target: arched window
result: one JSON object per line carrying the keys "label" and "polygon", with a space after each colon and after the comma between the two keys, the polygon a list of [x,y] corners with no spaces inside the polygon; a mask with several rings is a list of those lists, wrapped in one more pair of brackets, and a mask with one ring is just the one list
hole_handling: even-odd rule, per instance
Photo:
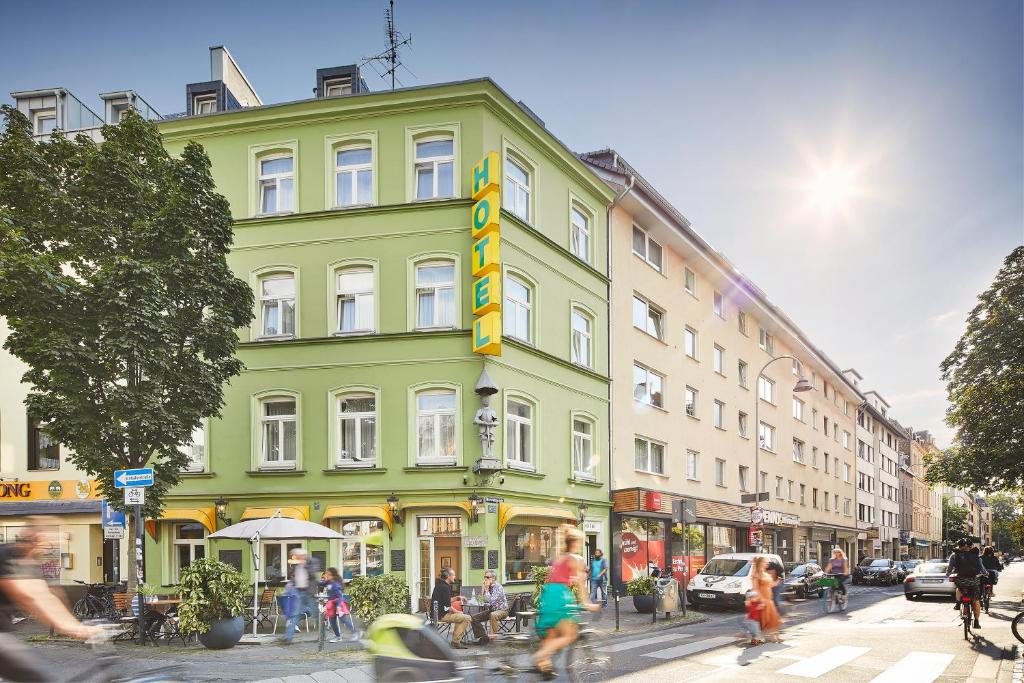
{"label": "arched window", "polygon": [[374,467],[377,463],[377,399],[375,393],[360,392],[336,395],[335,400],[337,427],[337,448],[335,467]]}
{"label": "arched window", "polygon": [[451,389],[424,389],[416,393],[415,400],[416,410],[417,464],[453,464],[457,457],[457,393]]}
{"label": "arched window", "polygon": [[536,465],[535,440],[535,428],[536,406],[530,399],[517,395],[506,398],[506,414],[505,453],[508,466],[521,469],[535,469]]}
{"label": "arched window", "polygon": [[421,261],[415,265],[415,285],[416,329],[445,328],[454,327],[456,318],[455,301],[455,264],[453,260],[440,260]]}
{"label": "arched window", "polygon": [[294,211],[294,158],[292,154],[283,153],[264,156],[258,160],[259,167],[258,186],[259,211],[260,215],[288,212]]}
{"label": "arched window", "polygon": [[284,272],[263,275],[259,279],[259,301],[260,305],[259,338],[290,338],[295,336],[296,326],[296,279],[294,273]]}
{"label": "arched window", "polygon": [[428,199],[448,198],[454,196],[454,163],[455,159],[454,140],[452,136],[434,136],[418,139],[415,143],[415,198],[419,200]]}
{"label": "arched window", "polygon": [[336,308],[337,332],[343,334],[371,333],[375,331],[376,314],[375,279],[374,268],[370,265],[358,265],[339,268],[336,272]]}
{"label": "arched window", "polygon": [[355,143],[335,149],[335,206],[342,207],[369,205],[373,203],[373,149],[369,143]]}
{"label": "arched window", "polygon": [[297,426],[298,414],[296,397],[285,395],[261,397],[258,402],[259,410],[259,465],[261,469],[295,469],[298,457],[298,433]]}

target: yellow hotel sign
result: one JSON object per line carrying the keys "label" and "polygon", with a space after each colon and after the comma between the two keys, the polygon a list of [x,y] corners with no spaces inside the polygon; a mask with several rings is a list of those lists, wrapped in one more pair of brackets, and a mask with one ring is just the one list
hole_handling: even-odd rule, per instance
{"label": "yellow hotel sign", "polygon": [[502,320],[501,315],[501,272],[500,249],[500,160],[497,152],[489,152],[472,169],[472,228],[471,271],[474,278],[471,293],[473,320],[473,351],[480,354],[501,355]]}

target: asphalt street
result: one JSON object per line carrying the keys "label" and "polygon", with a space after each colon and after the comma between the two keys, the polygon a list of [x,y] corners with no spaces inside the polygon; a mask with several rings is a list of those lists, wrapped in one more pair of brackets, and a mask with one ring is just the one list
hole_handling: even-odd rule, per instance
{"label": "asphalt street", "polygon": [[912,602],[905,599],[902,587],[852,587],[848,612],[840,614],[825,614],[822,600],[811,599],[796,606],[789,612],[782,643],[750,647],[739,636],[739,614],[718,612],[708,623],[666,632],[652,637],[637,636],[600,643],[594,649],[610,653],[610,679],[627,682],[736,681],[752,680],[797,681],[812,679],[841,682],[918,683],[964,681],[1011,681],[1014,639],[1008,625],[1020,607],[1021,592],[1024,587],[1024,563],[1015,563],[1002,574],[989,617],[983,614],[978,638],[972,642],[964,641],[960,619],[948,599],[927,598]]}

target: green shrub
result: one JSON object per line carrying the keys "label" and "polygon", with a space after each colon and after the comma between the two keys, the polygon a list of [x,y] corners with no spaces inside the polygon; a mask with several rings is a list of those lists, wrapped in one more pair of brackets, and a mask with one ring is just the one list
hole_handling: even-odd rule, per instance
{"label": "green shrub", "polygon": [[392,573],[373,576],[358,576],[345,588],[350,600],[351,611],[367,626],[377,618],[385,614],[400,613],[405,614],[409,613],[410,591],[408,585],[402,577],[397,574]]}
{"label": "green shrub", "polygon": [[212,558],[203,558],[193,562],[180,572],[179,587],[181,602],[179,607],[180,629],[183,633],[206,633],[214,621],[236,617],[243,614],[246,598],[252,589],[243,575],[229,565]]}
{"label": "green shrub", "polygon": [[626,590],[626,594],[630,596],[641,595],[653,595],[655,583],[655,579],[648,575],[641,575],[634,578],[627,583]]}
{"label": "green shrub", "polygon": [[534,582],[534,588],[531,599],[534,606],[539,604],[540,593],[550,574],[550,566],[541,565],[532,567],[532,578]]}

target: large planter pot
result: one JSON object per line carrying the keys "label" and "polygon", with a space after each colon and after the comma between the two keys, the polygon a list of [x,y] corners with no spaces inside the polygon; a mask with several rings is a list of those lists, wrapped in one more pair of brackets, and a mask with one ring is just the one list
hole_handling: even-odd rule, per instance
{"label": "large planter pot", "polygon": [[654,597],[650,595],[633,595],[632,599],[635,610],[639,613],[644,614],[649,614],[654,612]]}
{"label": "large planter pot", "polygon": [[242,615],[233,618],[217,620],[212,623],[210,629],[205,633],[199,634],[198,639],[207,649],[228,649],[234,647],[242,637],[244,630],[244,621]]}

